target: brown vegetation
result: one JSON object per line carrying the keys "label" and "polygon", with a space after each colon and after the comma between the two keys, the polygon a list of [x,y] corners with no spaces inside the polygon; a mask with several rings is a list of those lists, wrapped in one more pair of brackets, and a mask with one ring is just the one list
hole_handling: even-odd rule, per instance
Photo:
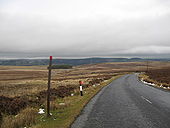
{"label": "brown vegetation", "polygon": [[[32,66],[34,67],[28,66],[0,66],[0,123],[2,120],[2,116],[4,116],[2,126],[2,128],[8,127],[9,128],[15,128],[20,127],[29,126],[35,122],[35,110],[29,107],[39,107],[46,103],[46,99],[47,91],[46,93],[47,85],[47,66]],[[102,81],[108,80],[117,75],[121,73],[141,71],[146,71],[146,63],[144,62],[114,63],[108,63],[89,65],[84,65],[75,67],[72,69],[58,69],[52,70],[51,91],[50,89],[52,103],[51,107],[54,109],[61,108],[69,105],[69,103],[62,105],[57,104],[55,101],[57,97],[62,99],[67,97],[74,93],[74,95],[79,95],[79,82],[81,79],[84,83],[82,88],[88,88],[94,85],[99,85]],[[170,70],[164,69],[157,70],[153,70],[147,73],[149,76],[158,81],[162,80],[167,83],[170,75]],[[150,62],[150,69],[156,69],[162,65],[166,67],[170,65],[169,63],[155,62]],[[29,114],[30,111],[34,111],[34,115]],[[158,75],[157,73],[162,71],[162,73]],[[10,115],[16,115],[14,116],[8,116]]]}
{"label": "brown vegetation", "polygon": [[[46,90],[47,80],[47,66],[0,66],[0,95],[3,95],[9,97],[13,97],[25,95],[36,94],[44,90]],[[146,62],[115,62],[113,63],[106,63],[96,64],[84,65],[75,67],[72,69],[58,69],[52,70],[52,88],[57,88],[58,86],[75,85],[79,86],[77,81],[81,80],[85,82],[87,85],[89,81],[93,79],[102,79],[106,77],[110,77],[117,73],[124,72],[146,71]],[[149,68],[151,69],[155,69],[163,67],[167,67],[170,66],[169,62],[149,62]]]}
{"label": "brown vegetation", "polygon": [[18,113],[19,111],[27,106],[27,100],[21,97],[19,97],[11,98],[3,96],[0,96],[0,110],[1,112],[14,115]]}
{"label": "brown vegetation", "polygon": [[36,123],[37,110],[33,108],[27,108],[25,109],[18,114],[19,115],[13,116],[8,116],[3,119],[3,122],[1,128],[18,128],[29,127],[34,124]]}
{"label": "brown vegetation", "polygon": [[165,83],[170,84],[170,68],[162,68],[164,69],[160,69],[150,70],[145,74],[149,76],[149,78],[161,83]]}

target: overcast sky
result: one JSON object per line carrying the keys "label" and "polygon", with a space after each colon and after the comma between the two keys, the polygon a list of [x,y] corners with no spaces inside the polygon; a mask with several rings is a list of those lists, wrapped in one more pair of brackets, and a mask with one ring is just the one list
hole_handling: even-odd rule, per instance
{"label": "overcast sky", "polygon": [[0,0],[0,57],[22,56],[46,56],[51,55],[63,57],[105,56],[113,56],[117,54],[121,54],[126,55],[130,54],[134,55],[147,54],[165,54],[170,55],[170,0]]}

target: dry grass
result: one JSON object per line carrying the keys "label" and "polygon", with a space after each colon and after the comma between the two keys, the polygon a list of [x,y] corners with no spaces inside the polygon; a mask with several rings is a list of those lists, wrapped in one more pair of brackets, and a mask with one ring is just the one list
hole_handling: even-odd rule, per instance
{"label": "dry grass", "polygon": [[170,87],[170,67],[165,67],[167,68],[152,69],[151,69],[147,72],[143,74],[139,74],[141,75],[139,77],[145,81],[150,83],[154,83],[157,87],[166,89],[170,89],[166,87]]}
{"label": "dry grass", "polygon": [[[47,66],[0,66],[0,95],[2,95],[11,97],[20,96],[24,95],[37,93],[47,88]],[[52,88],[57,88],[58,86],[73,85],[73,84],[78,86],[78,81],[81,80],[85,82],[87,82],[92,79],[97,78],[102,78],[107,76],[111,76],[116,73],[124,72],[141,71],[146,71],[146,62],[116,62],[112,63],[108,63],[94,64],[77,66],[72,69],[61,69],[53,70],[52,73]],[[150,62],[149,65],[150,65],[150,69],[155,69],[159,68],[163,66],[165,67],[170,66],[170,63],[166,62]]]}
{"label": "dry grass", "polygon": [[3,122],[1,128],[18,128],[29,127],[34,124],[36,123],[37,112],[38,111],[33,108],[27,108],[25,109],[18,114],[19,115],[13,116],[8,116],[3,119]]}
{"label": "dry grass", "polygon": [[160,69],[150,70],[145,74],[149,76],[149,78],[150,78],[161,83],[163,83],[163,82],[167,84],[170,84],[170,67],[168,68],[164,68]]}

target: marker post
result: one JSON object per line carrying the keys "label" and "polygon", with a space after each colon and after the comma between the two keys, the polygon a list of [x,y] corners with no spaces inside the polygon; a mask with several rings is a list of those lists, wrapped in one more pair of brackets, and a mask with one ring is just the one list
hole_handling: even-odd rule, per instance
{"label": "marker post", "polygon": [[81,81],[79,81],[80,87],[80,95],[83,96],[83,87],[82,86],[83,82]]}
{"label": "marker post", "polygon": [[50,115],[50,91],[51,77],[51,72],[52,60],[52,56],[50,56],[50,58],[48,70],[49,70],[48,77],[48,83],[47,96],[47,117],[51,116]]}
{"label": "marker post", "polygon": [[147,61],[147,74],[149,70],[149,61]]}

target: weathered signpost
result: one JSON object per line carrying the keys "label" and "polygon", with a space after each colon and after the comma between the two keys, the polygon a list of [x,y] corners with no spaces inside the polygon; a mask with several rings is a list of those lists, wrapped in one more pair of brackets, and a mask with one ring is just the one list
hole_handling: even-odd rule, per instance
{"label": "weathered signpost", "polygon": [[52,56],[50,56],[50,58],[48,70],[49,70],[48,77],[48,83],[47,96],[47,117],[51,116],[50,115],[50,91],[51,77],[51,72],[52,60]]}

